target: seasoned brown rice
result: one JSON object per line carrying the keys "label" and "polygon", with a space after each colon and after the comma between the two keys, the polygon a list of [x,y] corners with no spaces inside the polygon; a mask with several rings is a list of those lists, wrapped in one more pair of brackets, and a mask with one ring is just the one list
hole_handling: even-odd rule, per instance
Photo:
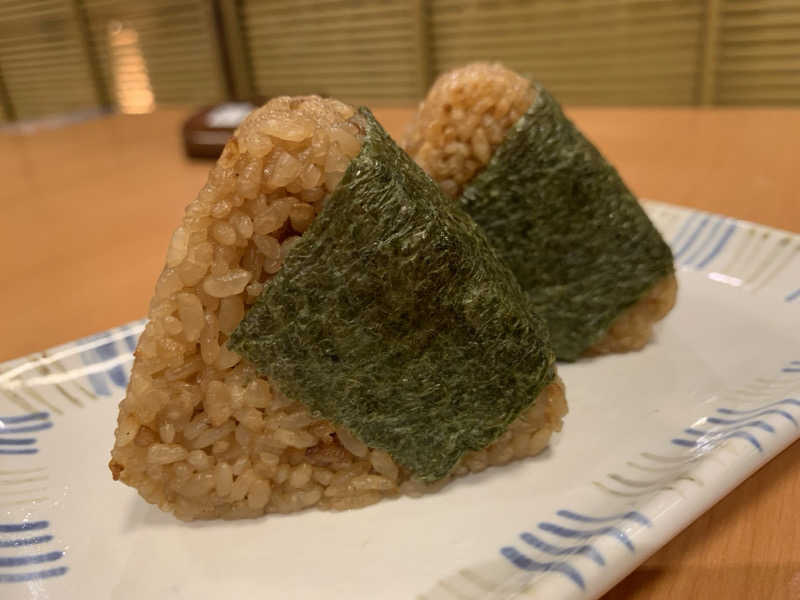
{"label": "seasoned brown rice", "polygon": [[330,509],[357,508],[400,493],[414,495],[441,488],[450,478],[541,452],[566,412],[563,384],[557,377],[499,439],[483,450],[466,454],[451,476],[431,486],[416,481],[384,451],[367,447],[347,431],[314,416],[300,403],[284,397],[246,361],[226,348],[227,339],[270,278],[278,271],[290,247],[313,220],[359,150],[363,134],[351,107],[334,100],[311,97],[274,99],[248,117],[230,141],[197,198],[188,205],[182,224],[174,233],[167,252],[166,265],[157,282],[146,329],[140,338],[127,395],[121,402],[110,468],[114,477],[136,488],[145,499],[182,519],[252,517],[273,512],[290,512],[313,506]]}
{"label": "seasoned brown rice", "polygon": [[[537,95],[529,80],[497,63],[474,63],[445,73],[437,79],[420,105],[403,143],[405,149],[424,170],[437,182],[444,193],[452,198],[458,198],[469,181],[485,166],[512,126],[529,109]],[[672,272],[653,285],[643,298],[620,314],[604,336],[586,352],[591,355],[638,350],[645,346],[651,337],[654,324],[668,314],[676,301],[677,281]]]}

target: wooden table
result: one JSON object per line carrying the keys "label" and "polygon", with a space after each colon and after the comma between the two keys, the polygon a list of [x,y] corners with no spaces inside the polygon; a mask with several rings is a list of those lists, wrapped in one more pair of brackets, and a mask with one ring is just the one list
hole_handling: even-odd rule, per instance
{"label": "wooden table", "polygon": [[[164,109],[148,116],[111,116],[32,134],[0,133],[0,315],[0,360],[16,357],[144,316],[157,274],[162,267],[167,243],[186,203],[197,193],[207,175],[209,163],[184,159],[178,132],[186,110]],[[568,112],[618,167],[635,192],[642,197],[709,210],[800,232],[800,110],[574,109]],[[795,443],[683,532],[605,596],[606,600],[715,599],[800,599],[800,460],[800,443]],[[379,109],[374,112],[392,134],[399,138],[411,114],[411,109]]]}

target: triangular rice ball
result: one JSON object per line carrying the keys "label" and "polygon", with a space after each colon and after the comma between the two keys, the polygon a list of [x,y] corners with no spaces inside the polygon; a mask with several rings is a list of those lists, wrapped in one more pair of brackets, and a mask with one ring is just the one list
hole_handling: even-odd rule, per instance
{"label": "triangular rice ball", "polygon": [[[126,398],[122,401],[110,467],[115,477],[138,489],[144,498],[183,519],[255,516],[270,512],[289,512],[312,506],[340,509],[364,506],[387,496],[437,489],[451,477],[536,453],[544,447],[567,409],[540,321],[527,310],[520,290],[469,218],[440,197],[433,183],[393,144],[370,115],[331,99],[276,98],[245,119],[174,234],[139,345]],[[238,352],[228,347],[233,334]]]}
{"label": "triangular rice ball", "polygon": [[643,347],[651,337],[653,324],[667,314],[675,302],[676,282],[671,251],[613,167],[565,116],[558,104],[546,90],[500,65],[478,63],[440,75],[419,109],[405,145],[410,154],[483,229],[494,249],[512,270],[531,301],[532,309],[546,319],[558,358],[572,361],[585,354],[627,351]]}

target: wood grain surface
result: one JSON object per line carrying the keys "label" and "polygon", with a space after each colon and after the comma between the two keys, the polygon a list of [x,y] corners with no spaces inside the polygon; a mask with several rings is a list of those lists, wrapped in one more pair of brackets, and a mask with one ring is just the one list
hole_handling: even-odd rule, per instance
{"label": "wood grain surface", "polygon": [[[40,350],[144,316],[168,243],[187,202],[199,191],[211,163],[190,161],[181,152],[180,125],[189,113],[182,109],[163,109],[146,116],[108,116],[65,126],[26,133],[0,131],[0,350],[0,361]],[[639,197],[703,209],[794,231],[800,231],[800,110],[780,109],[769,110],[575,108],[567,112],[614,163]],[[791,446],[694,523],[608,593],[604,600],[747,599],[800,600],[800,441]],[[400,137],[412,113],[410,109],[375,109],[376,115],[394,137]]]}

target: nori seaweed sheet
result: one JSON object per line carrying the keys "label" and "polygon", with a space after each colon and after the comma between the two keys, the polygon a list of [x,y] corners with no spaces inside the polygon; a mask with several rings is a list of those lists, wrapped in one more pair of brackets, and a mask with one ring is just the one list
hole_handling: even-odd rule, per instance
{"label": "nori seaweed sheet", "polygon": [[248,359],[288,397],[301,401],[315,414],[343,426],[371,447],[383,449],[421,480],[432,481],[446,476],[466,451],[484,448],[500,435],[554,377],[554,357],[543,321],[533,313],[513,275],[494,254],[482,232],[464,212],[443,196],[434,182],[393,142],[366,108],[358,110],[367,130],[363,145],[321,213],[291,250],[278,274],[269,282],[232,335],[228,346]]}
{"label": "nori seaweed sheet", "polygon": [[493,247],[514,273],[529,298],[532,309],[546,320],[557,357],[562,360],[574,361],[603,336],[618,315],[641,298],[650,287],[674,269],[672,252],[615,169],[564,115],[559,105],[545,89],[537,85],[538,94],[531,107],[508,132],[486,167],[466,186],[460,204],[483,229]]}

